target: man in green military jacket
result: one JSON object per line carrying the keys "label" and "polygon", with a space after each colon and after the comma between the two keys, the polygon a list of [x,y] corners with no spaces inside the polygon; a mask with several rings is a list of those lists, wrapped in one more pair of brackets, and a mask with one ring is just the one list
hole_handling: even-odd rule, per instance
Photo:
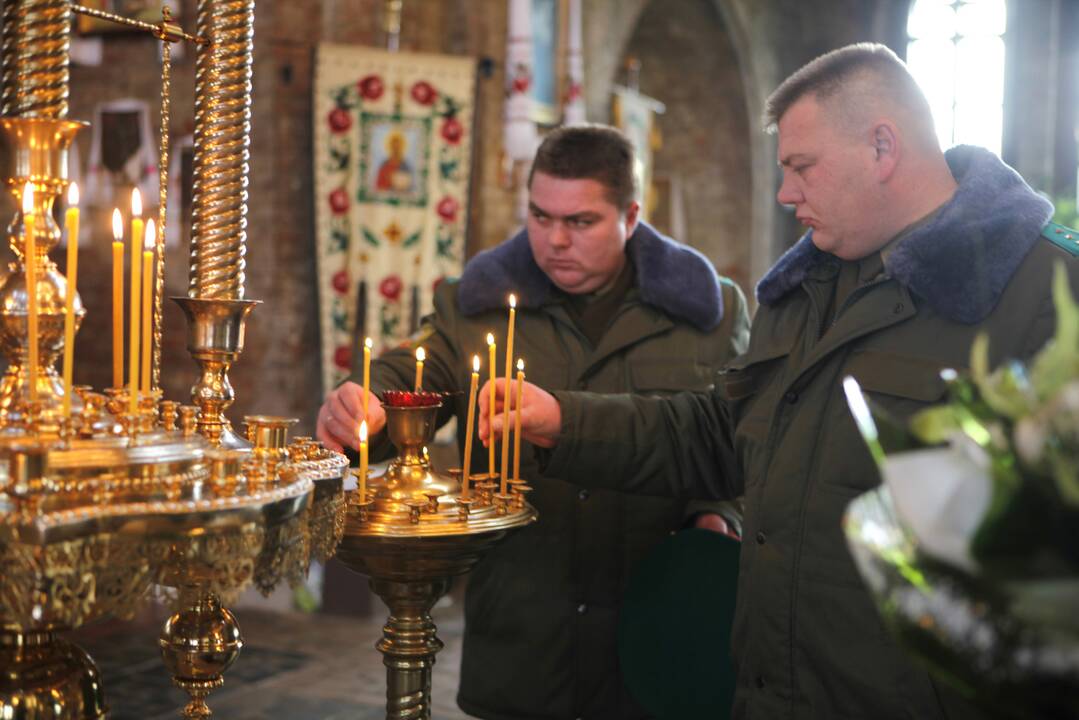
{"label": "man in green military jacket", "polygon": [[[492,332],[504,348],[508,294],[519,296],[514,355],[526,359],[528,376],[546,387],[655,394],[712,388],[716,370],[746,348],[749,324],[744,296],[730,281],[720,278],[705,257],[660,235],[637,218],[631,145],[617,130],[595,125],[553,130],[539,147],[529,180],[530,208],[526,231],[469,261],[459,282],[444,282],[435,292],[435,310],[412,341],[372,363],[371,392],[411,387],[414,375],[414,349],[425,347],[424,388],[432,391],[467,392],[473,354],[487,362],[486,334]],[[646,717],[625,692],[616,660],[616,630],[619,602],[634,566],[652,547],[687,521],[687,502],[586,489],[560,479],[540,477],[527,449],[520,470],[534,488],[531,498],[540,520],[497,546],[469,576],[459,704],[469,714],[490,720],[591,718],[629,720]],[[319,414],[318,436],[334,448],[355,443],[364,389],[349,381],[330,394]],[[459,446],[463,446],[467,400],[463,394],[443,407],[441,423],[457,415]],[[382,428],[386,417],[376,397],[370,398],[368,423],[373,434]],[[471,468],[487,468],[487,453],[477,441]],[[740,517],[727,508],[725,521],[735,525]]]}
{"label": "man in green military jacket", "polygon": [[749,349],[721,374],[714,391],[659,399],[526,390],[523,436],[547,450],[546,471],[590,486],[644,495],[723,498],[745,493],[745,519],[733,647],[738,676],[734,717],[773,720],[792,718],[900,720],[979,717],[977,710],[910,660],[886,633],[845,547],[840,520],[849,500],[878,484],[878,474],[843,400],[842,378],[852,374],[877,403],[901,418],[944,397],[941,368],[965,368],[974,336],[988,332],[993,363],[1028,357],[1050,338],[1055,324],[1049,283],[1054,263],[1064,263],[1073,286],[1079,286],[1076,237],[1047,222],[1053,209],[994,154],[966,145],[941,153],[926,101],[901,61],[883,46],[857,44],[820,57],[786,80],[768,100],[768,123],[778,126],[778,153],[784,179],[777,196],[810,230],[760,281]]}

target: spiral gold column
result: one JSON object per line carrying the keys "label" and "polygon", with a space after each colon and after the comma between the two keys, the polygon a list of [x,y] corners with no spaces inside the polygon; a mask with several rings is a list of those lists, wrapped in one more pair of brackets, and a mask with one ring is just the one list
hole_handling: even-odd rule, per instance
{"label": "spiral gold column", "polygon": [[206,299],[243,299],[247,213],[252,73],[254,0],[199,0],[197,11],[197,34],[209,40],[209,45],[198,47],[196,63],[192,248],[190,273],[189,296]]}
{"label": "spiral gold column", "polygon": [[242,349],[245,319],[255,301],[243,300],[248,189],[253,42],[254,0],[199,0],[197,7],[197,34],[209,42],[198,47],[196,61],[192,246],[188,298],[177,298],[188,319],[188,348],[202,372],[192,391],[193,402],[199,407],[198,429],[211,443],[229,448],[250,447],[249,443],[234,432],[224,413],[234,400],[227,372]]}
{"label": "spiral gold column", "polygon": [[3,88],[0,114],[9,117],[31,117],[55,119],[66,118],[68,110],[69,60],[70,32],[72,16],[69,0],[4,0],[2,23],[2,64]]}

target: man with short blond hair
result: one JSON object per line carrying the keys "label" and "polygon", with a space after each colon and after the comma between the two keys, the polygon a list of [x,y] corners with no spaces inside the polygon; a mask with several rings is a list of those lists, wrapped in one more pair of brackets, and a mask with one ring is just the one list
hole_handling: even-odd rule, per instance
{"label": "man with short blond hair", "polygon": [[[900,59],[881,45],[854,45],[816,59],[783,83],[768,101],[767,124],[776,127],[783,180],[776,199],[792,208],[809,230],[760,281],[749,349],[723,371],[713,392],[651,398],[526,389],[522,413],[524,438],[548,450],[545,471],[580,483],[637,494],[716,498],[745,494],[745,519],[733,647],[738,673],[734,717],[772,720],[861,718],[900,720],[980,717],[976,709],[908,657],[885,630],[845,546],[840,525],[847,503],[879,483],[877,471],[847,409],[840,383],[851,374],[881,407],[902,418],[945,397],[941,368],[966,366],[973,337],[988,334],[992,363],[1029,357],[1051,337],[1055,320],[1049,280],[1054,263],[1064,263],[1074,288],[1079,286],[1076,243],[1049,223],[1053,208],[996,156],[980,147],[960,146],[942,153],[932,134],[928,107]],[[484,419],[480,436],[491,433]]]}

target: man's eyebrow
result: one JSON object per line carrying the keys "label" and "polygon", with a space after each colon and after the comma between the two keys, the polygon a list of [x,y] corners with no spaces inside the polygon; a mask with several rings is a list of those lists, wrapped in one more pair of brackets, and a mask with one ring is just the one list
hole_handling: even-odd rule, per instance
{"label": "man's eyebrow", "polygon": [[530,201],[529,204],[529,209],[531,213],[543,215],[550,216],[550,213],[536,205],[534,202]]}

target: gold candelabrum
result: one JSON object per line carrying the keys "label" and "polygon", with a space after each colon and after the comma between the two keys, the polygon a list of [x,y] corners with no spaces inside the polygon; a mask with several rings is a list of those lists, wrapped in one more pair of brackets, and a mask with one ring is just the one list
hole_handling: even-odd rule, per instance
{"label": "gold candelabrum", "polygon": [[387,604],[391,613],[376,647],[382,653],[387,671],[387,720],[425,719],[431,717],[432,670],[437,652],[443,648],[429,610],[447,590],[451,578],[469,572],[487,551],[511,532],[536,520],[536,511],[525,501],[529,488],[523,481],[510,481],[507,494],[498,493],[498,475],[473,475],[468,494],[464,491],[460,469],[441,474],[432,468],[426,450],[433,437],[439,405],[421,407],[385,407],[388,437],[399,452],[383,474],[350,493],[343,539],[337,549],[337,559],[350,568],[369,577],[372,590]]}
{"label": "gold candelabrum", "polygon": [[[243,647],[238,623],[225,606],[250,584],[267,593],[281,581],[300,582],[312,560],[327,560],[344,532],[346,458],[307,438],[287,439],[292,419],[267,416],[246,417],[248,441],[234,432],[225,413],[234,399],[227,372],[243,350],[245,318],[257,302],[243,298],[253,0],[197,0],[197,34],[186,34],[165,12],[159,24],[143,23],[62,0],[2,0],[0,131],[12,150],[13,164],[1,176],[19,201],[26,182],[34,189],[33,206],[13,217],[7,237],[16,258],[0,281],[0,349],[9,361],[0,385],[0,669],[0,718],[46,720],[106,717],[106,688],[90,656],[63,638],[63,632],[104,616],[131,617],[154,585],[175,589],[176,607],[158,638],[163,660],[174,681],[191,696],[184,717],[210,717],[205,699]],[[89,14],[149,31],[163,42],[161,183],[154,306],[152,389],[130,402],[129,388],[66,388],[53,367],[63,348],[68,283],[48,256],[62,234],[51,217],[55,199],[68,185],[68,151],[83,123],[67,119],[72,12]],[[189,406],[163,398],[159,386],[169,99],[169,45],[183,40],[196,44],[195,216],[190,291],[178,301],[188,317],[188,348],[201,369]],[[27,225],[33,227],[35,280],[26,284]],[[86,313],[77,296],[72,298],[76,325]],[[36,353],[31,353],[31,315],[37,320]],[[70,413],[62,402],[70,392]]]}

